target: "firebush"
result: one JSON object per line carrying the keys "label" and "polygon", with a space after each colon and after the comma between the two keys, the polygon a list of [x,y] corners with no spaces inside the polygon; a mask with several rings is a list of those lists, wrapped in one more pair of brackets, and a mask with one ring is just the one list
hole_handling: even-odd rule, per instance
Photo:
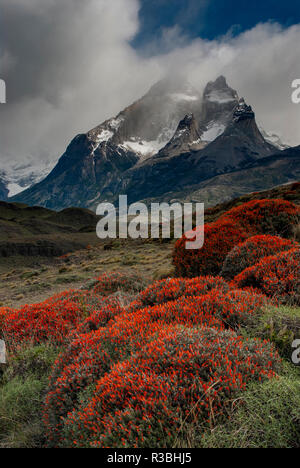
{"label": "firebush", "polygon": [[234,283],[240,288],[252,287],[260,290],[265,294],[269,296],[291,305],[295,304],[300,305],[300,248],[295,248],[286,252],[282,252],[274,256],[265,257],[256,265],[248,268],[234,278]]}
{"label": "firebush", "polygon": [[173,257],[173,263],[175,267],[177,276],[186,277],[193,277],[201,275],[219,274],[222,268],[224,260],[229,252],[237,245],[243,242],[248,238],[260,234],[266,234],[288,238],[293,237],[295,226],[299,223],[300,213],[299,207],[289,202],[282,200],[271,200],[254,200],[232,209],[223,215],[215,222],[205,226],[205,241],[202,249],[188,250],[185,248],[187,239],[185,235],[176,242]]}
{"label": "firebush", "polygon": [[167,327],[161,331],[159,337],[149,343],[127,361],[116,366],[99,381],[91,401],[85,407],[68,414],[62,446],[91,447],[107,448],[123,446],[127,448],[146,447],[159,448],[173,446],[180,433],[182,421],[198,421],[202,423],[212,424],[218,416],[222,414],[229,400],[253,381],[261,381],[274,377],[280,365],[280,359],[269,343],[252,340],[245,340],[231,331],[220,331],[208,328],[196,329],[182,329],[178,327]]}
{"label": "firebush", "polygon": [[22,345],[35,345],[47,342],[58,345],[64,343],[68,334],[84,319],[84,314],[79,304],[66,299],[62,299],[55,301],[51,299],[39,304],[27,305],[19,309],[7,311],[1,319],[2,334],[11,350],[17,349]]}
{"label": "firebush", "polygon": [[108,323],[106,327],[80,335],[74,332],[74,339],[67,348],[59,357],[54,366],[50,381],[49,392],[46,399],[44,419],[47,430],[47,438],[50,445],[56,446],[61,439],[64,422],[63,418],[79,404],[82,394],[91,385],[95,384],[99,378],[109,371],[112,365],[129,357],[131,353],[135,353],[150,340],[153,335],[161,333],[161,324],[152,320],[150,314],[146,314],[141,310],[134,313],[126,312],[115,317],[113,323]]}
{"label": "firebush", "polygon": [[242,242],[247,238],[247,234],[243,228],[234,224],[230,221],[224,221],[220,220],[214,223],[205,225],[204,231],[205,241],[203,248],[199,250],[186,250],[185,245],[187,240],[185,235],[176,242],[173,257],[173,262],[178,276],[187,277],[195,277],[201,275],[215,275],[219,274],[225,258],[228,253],[236,245]]}
{"label": "firebush", "polygon": [[213,289],[217,289],[225,292],[229,290],[229,286],[221,277],[206,276],[208,277],[198,277],[190,279],[178,278],[170,278],[155,282],[140,294],[137,299],[141,307],[152,306],[158,304],[162,304],[169,301],[175,300],[183,296],[187,297],[192,296],[199,296],[203,294],[206,294]]}
{"label": "firebush", "polygon": [[146,308],[142,311],[147,320],[158,321],[167,324],[179,324],[189,326],[204,326],[222,329],[226,328],[237,329],[242,326],[245,326],[257,320],[257,317],[262,315],[265,307],[269,302],[266,296],[261,294],[256,294],[252,291],[234,290],[226,293],[215,289],[202,296],[182,297],[174,301],[171,301],[164,304]]}
{"label": "firebush", "polygon": [[[46,401],[44,418],[47,429],[47,437],[50,444],[56,445],[61,443],[65,419],[69,413],[78,409],[84,393],[110,370],[112,366],[127,359],[132,355],[138,352],[148,343],[154,341],[169,327],[176,325],[187,327],[212,327],[221,331],[227,328],[238,328],[252,322],[259,315],[266,302],[266,298],[243,291],[224,292],[213,289],[208,293],[201,296],[181,297],[177,300],[155,305],[143,309],[122,311],[117,307],[105,315],[109,309],[109,304],[102,310],[101,314],[96,312],[84,321],[71,336],[70,344],[58,359],[54,366],[50,382],[49,392]],[[101,329],[98,327],[97,316],[99,316]]]}
{"label": "firebush", "polygon": [[290,250],[298,244],[296,242],[275,236],[265,235],[258,235],[248,239],[243,243],[236,246],[227,256],[224,262],[221,274],[224,278],[232,279],[238,274],[247,268],[254,265],[259,262],[261,258],[275,254],[284,251]]}
{"label": "firebush", "polygon": [[12,312],[12,309],[4,307],[0,307],[0,338],[2,334],[2,332],[3,322],[6,315]]}
{"label": "firebush", "polygon": [[266,234],[288,238],[292,238],[294,235],[294,227],[299,223],[300,215],[300,208],[296,205],[287,201],[279,199],[264,199],[262,200],[253,200],[232,209],[223,215],[221,219],[226,219],[231,220],[234,224],[238,224],[242,226],[253,235],[258,234]]}
{"label": "firebush", "polygon": [[86,334],[92,331],[95,331],[106,326],[112,320],[118,315],[124,312],[124,309],[120,303],[119,299],[116,297],[111,296],[111,297],[102,298],[101,302],[98,308],[92,312],[90,316],[89,316],[80,324],[76,330],[76,334],[79,335]]}

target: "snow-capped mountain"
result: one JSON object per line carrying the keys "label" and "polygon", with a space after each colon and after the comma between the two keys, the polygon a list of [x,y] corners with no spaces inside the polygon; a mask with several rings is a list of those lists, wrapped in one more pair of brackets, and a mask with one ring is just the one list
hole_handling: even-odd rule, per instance
{"label": "snow-capped mountain", "polygon": [[[151,199],[169,192],[180,191],[187,187],[191,187],[215,176],[235,171],[246,167],[275,153],[278,149],[265,141],[256,124],[255,115],[251,107],[247,105],[244,99],[239,99],[231,114],[230,119],[224,132],[208,145],[203,144],[202,148],[197,150],[183,151],[177,153],[173,151],[173,146],[169,144],[157,155],[132,168],[123,176],[122,185],[118,188],[118,192],[126,191],[131,202],[143,199]],[[192,117],[186,116],[187,121],[192,121]],[[193,126],[189,127],[192,134]],[[196,137],[192,136],[191,141]],[[160,153],[164,157],[159,157]]]}
{"label": "snow-capped mountain", "polygon": [[[49,161],[43,161],[37,162],[30,158],[24,163],[2,163],[0,166],[0,178],[7,191],[7,197],[12,197],[25,190],[44,179],[49,173],[55,164]],[[4,199],[3,197],[0,196],[0,199]]]}
{"label": "snow-capped mountain", "polygon": [[188,113],[199,114],[201,103],[201,97],[197,91],[188,83],[170,79],[166,79],[155,84],[145,96],[124,110],[114,118],[107,121],[87,133],[89,140],[93,142],[95,151],[102,148],[108,143],[118,149],[135,153],[139,159],[145,159],[154,155],[170,141],[176,131],[179,121]]}
{"label": "snow-capped mountain", "polygon": [[56,166],[46,179],[15,198],[17,200],[27,200],[31,203],[35,203],[54,208],[73,205],[78,206],[94,206],[98,200],[110,198],[114,193],[123,173],[138,163],[152,157],[171,140],[180,122],[186,114],[193,114],[198,117],[201,109],[201,96],[189,83],[176,79],[165,79],[154,85],[147,94],[113,118],[108,120],[85,134],[76,136],[70,144]]}
{"label": "snow-capped mountain", "polygon": [[163,80],[154,85],[146,95],[111,119],[101,124],[85,134],[77,135],[70,144],[56,166],[45,179],[13,198],[13,200],[58,209],[73,206],[95,208],[100,201],[115,201],[120,194],[127,194],[131,201],[154,198],[168,192],[180,192],[218,175],[246,168],[277,152],[279,147],[268,142],[257,126],[253,110],[227,83],[222,75],[216,81],[208,83],[202,96],[190,85],[184,81],[176,79]]}

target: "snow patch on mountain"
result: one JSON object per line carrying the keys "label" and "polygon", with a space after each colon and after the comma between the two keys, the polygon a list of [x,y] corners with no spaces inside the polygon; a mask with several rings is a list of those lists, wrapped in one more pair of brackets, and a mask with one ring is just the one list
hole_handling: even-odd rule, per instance
{"label": "snow patch on mountain", "polygon": [[201,139],[204,141],[212,142],[217,138],[224,132],[226,127],[225,125],[218,122],[211,122],[208,127],[206,131],[204,131],[201,135]]}
{"label": "snow patch on mountain", "polygon": [[118,118],[114,118],[110,120],[109,124],[110,128],[112,128],[114,130],[118,130],[120,126],[124,119],[121,117],[116,117]]}
{"label": "snow patch on mountain", "polygon": [[276,147],[280,150],[285,150],[289,148],[290,148],[290,146],[282,141],[279,135],[278,135],[274,132],[269,132],[265,131],[261,125],[258,125],[259,129],[262,135],[267,142],[270,143]]}
{"label": "snow patch on mountain", "polygon": [[148,141],[142,140],[139,140],[135,141],[126,141],[121,145],[119,145],[127,150],[132,151],[139,154],[140,156],[144,158],[146,157],[150,157],[157,153],[167,144],[168,140],[164,142],[158,141],[160,140]]}
{"label": "snow patch on mountain", "polygon": [[23,186],[23,187],[16,183],[8,183],[7,186],[8,192],[9,190],[8,197],[11,197],[18,194],[19,193],[31,187],[29,186],[31,185],[25,186]]}
{"label": "snow patch on mountain", "polygon": [[97,143],[107,142],[108,141],[113,137],[114,133],[112,131],[108,130],[104,130],[99,134],[97,136]]}
{"label": "snow patch on mountain", "polygon": [[0,167],[1,175],[6,187],[9,192],[8,196],[11,197],[18,194],[44,179],[54,167],[56,163],[48,161],[47,162],[41,161],[36,162],[30,159],[25,163],[16,163],[2,162],[2,167]]}

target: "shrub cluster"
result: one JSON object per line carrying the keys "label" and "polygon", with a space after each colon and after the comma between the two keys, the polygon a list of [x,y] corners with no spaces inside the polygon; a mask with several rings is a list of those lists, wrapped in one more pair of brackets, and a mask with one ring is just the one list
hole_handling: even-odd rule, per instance
{"label": "shrub cluster", "polygon": [[276,255],[263,258],[255,265],[246,269],[234,278],[234,282],[238,288],[243,288],[252,287],[258,289],[268,296],[275,298],[284,303],[300,305],[300,249],[297,247],[286,252],[282,252]]}
{"label": "shrub cluster", "polygon": [[176,242],[173,257],[173,262],[177,276],[184,277],[193,277],[201,275],[218,275],[222,267],[224,259],[229,251],[236,245],[244,241],[247,237],[247,233],[243,228],[236,225],[227,220],[220,219],[217,222],[205,225],[204,230],[205,242],[201,250],[186,250],[186,243],[187,240],[185,235]]}
{"label": "shrub cluster", "polygon": [[98,382],[93,398],[85,408],[69,413],[66,421],[65,434],[68,446],[71,442],[76,447],[144,447],[166,447],[173,445],[180,431],[182,420],[190,421],[196,418],[210,422],[224,411],[224,402],[246,388],[249,381],[261,381],[274,376],[279,360],[269,344],[257,341],[245,340],[231,331],[221,332],[211,328],[193,329],[182,329],[177,327],[161,329],[160,335],[127,361],[116,366]]}
{"label": "shrub cluster", "polygon": [[36,345],[47,342],[58,345],[63,344],[70,331],[77,327],[83,319],[84,315],[82,309],[78,303],[62,298],[59,300],[48,300],[40,304],[28,305],[16,310],[7,311],[1,319],[1,332],[11,350],[17,349],[21,346],[28,345]]}
{"label": "shrub cluster", "polygon": [[220,217],[216,222],[205,225],[205,242],[202,249],[186,250],[186,243],[187,239],[185,235],[176,242],[173,257],[173,263],[175,267],[177,276],[184,277],[193,277],[201,275],[219,274],[222,268],[224,260],[230,251],[237,245],[243,242],[248,238],[260,234],[267,234],[287,238],[291,238],[294,234],[295,226],[299,223],[300,211],[299,207],[289,202],[282,200],[254,200],[234,208]]}
{"label": "shrub cluster", "polygon": [[[159,301],[164,303],[137,309],[130,307],[122,312],[118,311],[110,322],[102,323],[102,327],[91,330],[85,325],[90,322],[90,318],[86,319],[84,326],[79,327],[65,352],[59,357],[54,367],[50,383],[50,388],[46,400],[44,418],[47,429],[47,437],[50,446],[65,445],[64,437],[70,414],[75,414],[82,409],[82,403],[85,399],[84,395],[103,378],[113,372],[114,366],[122,363],[138,353],[142,353],[144,348],[152,343],[156,346],[162,336],[175,326],[185,334],[189,329],[194,330],[203,327],[207,329],[213,329],[216,334],[221,333],[226,328],[233,329],[245,325],[259,316],[266,302],[266,298],[249,292],[241,291],[219,291],[214,289],[207,293],[197,296],[182,296],[173,301],[165,302],[165,295],[160,296]],[[227,284],[217,279],[215,284],[211,278],[197,278],[197,282],[203,286],[200,295],[206,285]],[[153,291],[157,291],[158,285],[154,284],[153,290],[149,289],[140,295],[145,298],[150,298]],[[208,372],[213,382],[215,377],[210,367]],[[128,381],[135,380],[140,383],[138,375],[134,375]],[[169,382],[170,387],[174,388],[175,382]],[[151,424],[158,424],[155,417]],[[259,342],[263,351],[265,345]],[[192,280],[185,283],[194,285]],[[66,445],[70,444],[69,434]],[[163,386],[168,385],[164,379]],[[91,439],[89,434],[86,443]],[[185,360],[183,352],[181,359]],[[249,364],[245,361],[246,369]],[[128,368],[133,370],[130,363]],[[175,286],[179,284],[174,280]],[[174,350],[170,349],[171,355]],[[182,349],[180,344],[178,350]],[[151,366],[149,370],[153,373]],[[98,394],[96,390],[94,397]]]}
{"label": "shrub cluster", "polygon": [[[253,330],[273,298],[296,304],[300,304],[300,278],[299,263],[300,253],[298,244],[274,235],[289,236],[300,210],[295,205],[278,200],[263,200],[247,203],[231,210],[214,223],[205,226],[206,238],[204,247],[199,251],[185,250],[185,236],[176,243],[174,260],[177,270],[183,277],[158,281],[143,290],[142,281],[135,276],[118,273],[102,275],[84,290],[64,292],[42,303],[15,310],[0,308],[0,330],[12,352],[22,346],[52,344],[63,349],[52,367],[43,413],[48,447],[175,447],[185,425],[199,424],[203,427],[213,427],[225,411],[231,400],[252,382],[262,382],[275,376],[280,366],[280,358],[270,342],[238,336],[243,327]],[[223,266],[223,275],[231,279],[238,272],[230,284],[218,275]],[[128,301],[120,301],[120,291],[127,291]],[[127,305],[134,292],[135,300]]]}
{"label": "shrub cluster", "polygon": [[222,267],[221,276],[227,279],[232,279],[237,275],[247,268],[256,264],[263,258],[284,251],[290,250],[298,244],[296,242],[276,236],[264,235],[257,235],[259,236],[254,236],[248,239],[244,242],[234,247],[232,251],[227,256]]}
{"label": "shrub cluster", "polygon": [[189,279],[181,278],[171,278],[155,282],[139,294],[137,300],[140,307],[152,306],[158,304],[162,304],[179,298],[183,296],[187,297],[194,296],[199,296],[207,293],[213,289],[225,292],[229,290],[229,285],[220,277],[207,276],[205,277],[198,277]]}

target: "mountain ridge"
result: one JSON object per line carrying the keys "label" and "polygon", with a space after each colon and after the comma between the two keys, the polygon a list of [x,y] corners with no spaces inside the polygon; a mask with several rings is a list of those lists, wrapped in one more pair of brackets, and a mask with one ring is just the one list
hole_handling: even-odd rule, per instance
{"label": "mountain ridge", "polygon": [[225,77],[221,76],[216,81],[208,83],[201,98],[198,92],[188,83],[175,80],[163,80],[157,83],[140,99],[122,111],[115,117],[106,121],[85,134],[77,135],[71,142],[55,167],[44,180],[11,199],[31,204],[37,204],[53,209],[62,209],[72,205],[93,209],[102,201],[115,201],[120,194],[127,194],[130,201],[137,201],[163,195],[168,192],[180,192],[190,186],[194,186],[219,175],[243,169],[257,160],[262,159],[278,152],[278,147],[266,141],[256,123],[255,115],[252,109],[227,83]]}

